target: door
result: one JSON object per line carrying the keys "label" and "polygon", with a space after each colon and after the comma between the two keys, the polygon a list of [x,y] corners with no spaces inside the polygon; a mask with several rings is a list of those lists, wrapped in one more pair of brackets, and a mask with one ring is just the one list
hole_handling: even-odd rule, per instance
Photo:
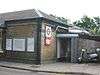
{"label": "door", "polygon": [[66,38],[65,37],[61,38],[57,38],[57,57],[58,61],[62,61],[60,62],[65,61],[70,61],[70,38]]}

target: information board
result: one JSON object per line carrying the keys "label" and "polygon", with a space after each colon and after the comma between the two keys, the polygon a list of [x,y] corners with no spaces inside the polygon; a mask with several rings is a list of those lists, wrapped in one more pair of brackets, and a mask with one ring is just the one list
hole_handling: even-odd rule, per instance
{"label": "information board", "polygon": [[27,51],[32,52],[34,52],[34,38],[28,38],[27,41]]}
{"label": "information board", "polygon": [[13,39],[13,51],[25,51],[25,39]]}

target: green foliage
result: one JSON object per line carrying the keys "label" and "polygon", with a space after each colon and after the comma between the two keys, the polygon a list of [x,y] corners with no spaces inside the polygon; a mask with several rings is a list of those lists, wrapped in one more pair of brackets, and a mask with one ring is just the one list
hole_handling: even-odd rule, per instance
{"label": "green foliage", "polygon": [[83,16],[80,20],[73,22],[73,24],[86,30],[90,32],[95,35],[100,35],[100,18],[99,17],[95,17],[91,18],[87,16]]}
{"label": "green foliage", "polygon": [[[85,15],[81,18],[81,19],[74,22],[72,23],[75,25],[88,31],[92,34],[95,35],[100,35],[100,17],[94,17],[92,18]],[[69,23],[69,19],[62,17],[55,16],[51,14],[51,16],[55,17],[56,18],[60,21],[67,25],[71,24]]]}
{"label": "green foliage", "polygon": [[49,15],[53,17],[54,17],[63,23],[67,25],[70,24],[68,22],[69,20],[67,18],[55,16],[51,14]]}
{"label": "green foliage", "polygon": [[58,19],[63,22],[63,23],[68,24],[68,19],[63,17],[57,17],[57,19]]}
{"label": "green foliage", "polygon": [[100,35],[100,28],[99,26],[97,33],[97,35]]}

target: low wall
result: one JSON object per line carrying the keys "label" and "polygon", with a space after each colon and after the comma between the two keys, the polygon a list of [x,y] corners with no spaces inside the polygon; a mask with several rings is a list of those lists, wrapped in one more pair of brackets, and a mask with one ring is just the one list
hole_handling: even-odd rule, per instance
{"label": "low wall", "polygon": [[[72,50],[71,48],[72,52],[71,50],[71,62],[74,63],[78,62],[78,60],[77,60],[79,56],[80,58],[81,50],[83,49],[87,49],[88,52],[94,51],[96,48],[100,48],[100,41],[88,40],[90,39],[75,38],[77,39],[73,39],[75,40],[71,43],[74,45],[71,45]],[[76,41],[76,42],[75,43],[75,41]]]}
{"label": "low wall", "polygon": [[78,43],[78,49],[82,49],[83,48],[89,50],[95,48],[100,48],[100,41],[96,41],[92,40],[84,39],[79,38]]}

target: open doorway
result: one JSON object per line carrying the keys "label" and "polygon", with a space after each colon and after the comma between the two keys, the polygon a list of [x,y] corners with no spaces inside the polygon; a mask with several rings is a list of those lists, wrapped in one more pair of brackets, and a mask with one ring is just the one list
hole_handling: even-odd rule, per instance
{"label": "open doorway", "polygon": [[60,38],[57,38],[57,58],[59,62],[70,62],[71,60],[71,38],[62,37],[58,37]]}

